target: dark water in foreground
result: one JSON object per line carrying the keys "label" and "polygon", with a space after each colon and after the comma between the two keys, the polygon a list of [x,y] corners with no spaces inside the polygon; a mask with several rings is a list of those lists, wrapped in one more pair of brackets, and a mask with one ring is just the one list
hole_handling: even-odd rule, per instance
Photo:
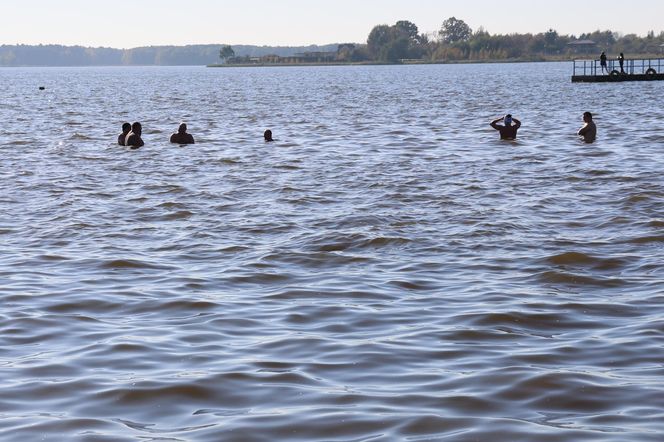
{"label": "dark water in foreground", "polygon": [[[250,69],[159,68],[113,69],[1,69],[0,138],[0,439],[4,441],[62,440],[101,441],[662,441],[664,437],[664,129],[663,82],[572,86],[567,64]],[[144,122],[146,148],[130,152],[113,145],[121,121],[135,119]],[[487,122],[509,111],[525,123],[517,143],[500,143]],[[597,113],[599,142],[587,147],[574,137],[585,109]],[[183,119],[200,143],[183,149],[163,143]],[[260,135],[269,126],[281,142],[265,146]]]}

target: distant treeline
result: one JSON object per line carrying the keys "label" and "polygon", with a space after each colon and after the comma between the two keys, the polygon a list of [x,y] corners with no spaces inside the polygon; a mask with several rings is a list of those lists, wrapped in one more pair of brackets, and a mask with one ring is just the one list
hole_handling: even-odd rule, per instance
{"label": "distant treeline", "polygon": [[252,59],[240,53],[239,48],[223,47],[219,54],[222,61],[231,64],[285,64],[318,63],[396,63],[517,60],[522,61],[564,60],[575,58],[598,58],[603,50],[612,58],[623,52],[627,58],[642,56],[664,56],[664,31],[656,35],[653,30],[643,37],[633,34],[623,35],[610,31],[596,31],[579,35],[561,35],[553,29],[537,34],[503,34],[493,35],[481,28],[474,31],[462,20],[452,17],[443,22],[439,30],[431,33],[420,33],[417,25],[404,19],[392,25],[377,25],[369,33],[366,44],[340,44],[335,51],[324,53],[303,53],[295,57],[283,57],[276,53]]}
{"label": "distant treeline", "polygon": [[482,28],[473,31],[463,20],[452,17],[443,22],[439,31],[421,34],[416,24],[409,21],[399,21],[393,25],[377,25],[369,33],[366,44],[338,44],[292,47],[237,45],[231,47],[227,45],[152,46],[129,49],[93,48],[78,46],[44,45],[0,45],[0,66],[120,66],[143,65],[206,65],[224,61],[258,59],[271,60],[280,57],[291,57],[297,54],[330,54],[335,62],[370,62],[397,63],[405,61],[444,62],[448,61],[533,60],[567,59],[579,56],[591,56],[597,58],[601,50],[613,55],[623,52],[627,58],[643,55],[664,54],[664,31],[656,35],[653,30],[643,37],[633,34],[623,35],[610,31],[596,31],[579,35],[561,35],[553,29],[536,34],[491,34]]}
{"label": "distant treeline", "polygon": [[[79,46],[44,45],[1,45],[0,50],[0,66],[121,66],[144,65],[205,65],[218,62],[221,45],[158,46],[144,47],[123,50],[110,48],[91,48]],[[272,54],[287,56],[306,51],[330,51],[338,49],[336,44],[322,46],[282,47],[239,45],[233,47],[237,54],[256,57]]]}
{"label": "distant treeline", "polygon": [[613,54],[624,52],[627,57],[648,54],[654,55],[664,52],[664,31],[656,35],[653,30],[643,37],[633,34],[623,35],[610,31],[596,31],[579,35],[561,35],[553,29],[537,34],[521,34],[493,35],[481,28],[474,31],[462,20],[452,17],[443,22],[439,31],[432,33],[420,33],[416,25],[408,21],[400,21],[393,25],[379,25],[374,27],[369,34],[366,46],[359,46],[355,48],[356,53],[349,55],[355,60],[365,60],[387,62],[397,62],[401,60],[450,61],[475,60],[538,60],[570,58],[582,54],[593,55],[596,59],[601,51]]}

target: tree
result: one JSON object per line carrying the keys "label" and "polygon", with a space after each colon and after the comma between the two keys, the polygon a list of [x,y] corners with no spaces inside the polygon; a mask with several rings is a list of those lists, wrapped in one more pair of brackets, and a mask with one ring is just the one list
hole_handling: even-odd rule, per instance
{"label": "tree", "polygon": [[545,47],[545,51],[550,51],[555,50],[557,39],[558,41],[558,33],[554,30],[551,27],[544,35]]}
{"label": "tree", "polygon": [[226,45],[221,48],[221,49],[219,53],[219,57],[225,62],[227,59],[235,57],[235,53],[231,46],[227,45]]}
{"label": "tree", "polygon": [[403,20],[391,26],[387,25],[379,25],[374,27],[368,37],[367,42],[367,47],[372,59],[385,62],[398,62],[404,59],[419,59],[430,51],[428,39],[424,36],[419,35],[418,27],[414,23]]}
{"label": "tree", "polygon": [[451,17],[443,22],[442,26],[439,32],[439,35],[443,42],[450,44],[469,40],[472,35],[472,29],[462,20],[456,19],[455,17]]}
{"label": "tree", "polygon": [[607,48],[611,46],[616,43],[616,36],[613,32],[609,31],[601,31],[597,30],[589,34],[585,34],[579,39],[587,39],[595,41],[598,45],[598,46]]}
{"label": "tree", "polygon": [[550,29],[544,34],[546,43],[550,47],[555,45],[558,38],[558,34],[555,30],[551,29]]}
{"label": "tree", "polygon": [[367,40],[367,44],[369,52],[373,57],[378,58],[382,48],[389,43],[392,39],[392,30],[390,26],[386,25],[376,25],[372,30],[369,35]]}
{"label": "tree", "polygon": [[339,44],[337,50],[337,60],[342,61],[348,62],[352,61],[352,57],[356,47],[354,44]]}
{"label": "tree", "polygon": [[393,63],[398,62],[402,59],[409,58],[409,40],[405,37],[401,37],[392,40],[382,48],[380,52],[379,57],[381,61],[385,61]]}
{"label": "tree", "polygon": [[395,25],[396,30],[403,34],[408,38],[413,41],[417,41],[419,33],[418,27],[413,23],[409,21],[398,21]]}

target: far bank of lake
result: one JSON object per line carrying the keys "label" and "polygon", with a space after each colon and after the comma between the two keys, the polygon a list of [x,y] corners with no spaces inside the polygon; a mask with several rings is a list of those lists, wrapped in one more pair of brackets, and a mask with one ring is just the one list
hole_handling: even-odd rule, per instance
{"label": "far bank of lake", "polygon": [[298,67],[321,66],[387,66],[410,65],[429,65],[452,64],[485,64],[508,63],[521,63],[573,61],[573,59],[555,59],[521,59],[491,60],[443,60],[435,61],[409,60],[398,62],[378,62],[374,61],[356,62],[326,62],[294,63],[249,63],[215,64],[206,65],[207,67],[214,68],[254,67]]}
{"label": "far bank of lake", "polygon": [[[599,55],[595,56],[590,54],[578,54],[578,57],[546,57],[524,58],[498,59],[492,59],[480,60],[476,59],[468,60],[438,60],[434,61],[420,60],[405,60],[398,62],[382,62],[374,61],[352,62],[332,62],[278,63],[259,62],[253,63],[240,63],[210,64],[206,67],[216,68],[257,67],[282,67],[335,66],[382,66],[405,65],[429,65],[452,64],[489,64],[512,63],[533,63],[556,62],[571,62],[575,60],[592,60],[599,59]],[[657,58],[661,58],[661,54],[645,54],[635,57],[640,59]]]}

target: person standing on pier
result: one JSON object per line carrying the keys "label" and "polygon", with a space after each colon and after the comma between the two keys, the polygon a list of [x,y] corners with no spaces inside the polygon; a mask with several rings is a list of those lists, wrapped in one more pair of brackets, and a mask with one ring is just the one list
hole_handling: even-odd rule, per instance
{"label": "person standing on pier", "polygon": [[604,51],[603,51],[600,56],[600,63],[602,71],[602,75],[603,74],[605,70],[608,75],[610,72],[607,66],[607,57]]}
{"label": "person standing on pier", "polygon": [[620,68],[620,72],[621,74],[625,74],[624,67],[624,63],[625,57],[624,59],[624,54],[621,52],[619,56],[617,57],[619,64]]}

